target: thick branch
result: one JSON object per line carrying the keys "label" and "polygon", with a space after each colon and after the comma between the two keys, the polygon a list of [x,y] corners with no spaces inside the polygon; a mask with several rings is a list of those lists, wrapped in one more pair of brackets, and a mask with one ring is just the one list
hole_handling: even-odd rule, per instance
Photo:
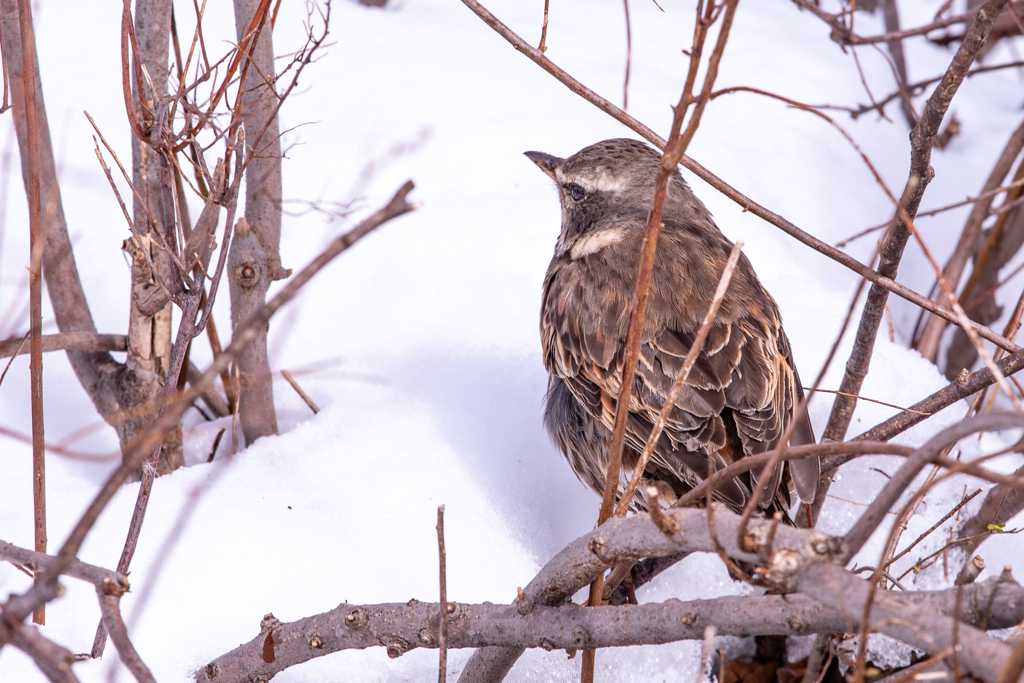
{"label": "thick branch", "polygon": [[[608,567],[623,561],[693,552],[717,552],[712,541],[705,512],[694,508],[668,511],[680,529],[680,535],[669,540],[643,513],[626,519],[613,518],[594,531],[576,540],[548,562],[524,590],[524,604],[555,606],[561,605],[580,589],[589,584]],[[840,556],[842,549],[837,540],[815,531],[786,526],[775,529],[771,555],[766,563],[765,579],[784,584],[790,572],[806,563],[823,561]],[[522,653],[522,648],[485,647],[475,652],[463,670],[460,682],[500,681]],[[731,557],[756,563],[760,556],[741,549],[738,543],[739,516],[723,508],[716,508],[715,518],[717,534],[726,553]],[[766,520],[754,520],[748,527],[749,547],[762,548],[772,533],[773,524]],[[784,558],[794,561],[788,570],[778,562]]]}
{"label": "thick branch", "polygon": [[[925,652],[934,653],[951,648],[957,648],[960,665],[976,676],[990,683],[996,681],[1001,667],[1010,654],[1010,647],[986,635],[983,631],[964,624],[954,627],[955,621],[925,603],[911,601],[885,591],[876,591],[872,610],[872,627]],[[859,627],[859,618],[870,589],[869,582],[858,578],[836,565],[819,565],[805,570],[796,582],[800,592],[826,605],[843,611],[850,620],[845,630],[850,631]]]}
{"label": "thick branch", "polygon": [[[572,604],[556,607],[453,603],[455,608],[449,617],[448,647],[502,647],[560,649],[612,647],[703,639],[706,626],[714,624],[719,635],[805,635],[813,633],[841,633],[848,630],[850,622],[844,609],[826,606],[804,595],[731,596],[714,599],[586,608]],[[438,604],[414,602],[376,605],[342,605],[329,612],[282,625],[272,631],[275,660],[269,664],[264,659],[266,635],[262,634],[218,658],[196,673],[196,681],[248,682],[262,676],[266,680],[291,666],[338,651],[383,646],[393,658],[415,648],[438,648]],[[961,599],[961,622],[981,627],[988,615],[988,629],[1013,626],[1024,617],[1024,589],[1015,583],[992,579],[965,589]],[[956,588],[942,591],[913,593],[904,600],[914,609],[952,615],[956,608]]]}

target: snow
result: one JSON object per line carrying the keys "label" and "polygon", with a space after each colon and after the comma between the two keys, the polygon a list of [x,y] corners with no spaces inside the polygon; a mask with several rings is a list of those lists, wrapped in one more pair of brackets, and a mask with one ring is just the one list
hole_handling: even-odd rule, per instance
{"label": "snow", "polygon": [[[270,326],[272,368],[290,370],[323,410],[315,418],[283,380],[274,385],[282,436],[263,439],[231,458],[227,435],[212,466],[204,463],[222,422],[205,424],[193,411],[186,425],[187,468],[157,481],[131,575],[133,589],[122,602],[135,644],[160,681],[181,681],[210,659],[253,637],[265,612],[290,620],[351,603],[437,599],[436,506],[445,503],[450,600],[508,602],[563,545],[591,529],[599,506],[549,444],[540,423],[545,382],[537,335],[540,284],[559,228],[558,205],[549,181],[521,153],[532,149],[564,156],[601,139],[633,135],[521,56],[455,0],[406,0],[385,11],[334,2],[331,46],[282,110],[287,152],[282,257],[286,267],[302,267],[333,237],[388,198],[404,179],[414,178],[421,209],[382,227],[331,264]],[[80,112],[88,109],[124,160],[130,157],[120,86],[117,6],[49,1],[38,7],[38,40],[47,105],[77,261],[100,332],[125,330],[129,270],[118,249],[128,231],[94,156],[90,128]],[[741,92],[711,103],[689,154],[740,190],[830,244],[891,217],[891,205],[853,149],[826,122],[773,101]],[[828,27],[784,0],[741,3],[718,81],[719,86],[751,85],[807,102],[852,104],[867,101],[854,63],[828,40]],[[728,237],[740,240],[767,288],[779,302],[805,384],[814,381],[857,286],[855,275],[784,235],[686,173]],[[47,463],[49,548],[57,548],[117,459],[114,432],[102,426],[62,355],[50,354],[45,365],[47,436],[55,444],[89,426],[95,430],[70,445],[78,451],[111,456],[96,463],[50,454]],[[953,105],[964,132],[931,160],[936,172],[922,210],[975,194],[1019,116],[1019,75],[1006,70],[966,81]],[[693,19],[691,3],[634,2],[630,113],[665,135],[684,77]],[[625,47],[621,3],[552,2],[547,56],[613,102],[621,102]],[[937,369],[905,346],[917,314],[913,306],[891,298],[895,342],[883,324],[863,395],[905,407],[946,384]],[[14,136],[6,134],[1,164],[7,194],[0,258],[0,338],[27,330],[25,211]],[[281,681],[420,680],[436,672],[436,652],[416,650],[392,661],[380,648],[323,657],[280,675]],[[697,670],[699,643],[600,651],[597,660],[603,681],[687,680]],[[30,448],[4,436],[0,448],[0,538],[32,547]],[[902,189],[908,165],[907,129],[895,106],[890,121],[836,114],[834,119],[858,140],[894,193]],[[876,492],[900,459],[867,457],[842,469],[821,525],[841,534]],[[741,594],[715,557],[692,556],[639,592],[644,602]],[[66,596],[48,606],[45,634],[75,652],[88,652],[98,612],[92,587],[68,579]],[[132,484],[119,491],[82,548],[81,559],[110,568],[116,564],[137,490]],[[0,392],[0,426],[25,434],[29,423],[27,356],[15,360]],[[574,681],[580,663],[559,652],[530,651],[514,667],[509,681]],[[979,484],[961,476],[929,493],[903,538],[906,545]],[[543,2],[492,1],[487,6],[525,39],[538,41]],[[967,207],[918,222],[940,260],[953,248]],[[911,81],[943,72],[953,54],[919,39],[906,42]],[[283,2],[274,38],[280,54],[302,45],[303,4]],[[44,681],[27,657],[10,647],[0,650],[0,680]],[[1020,560],[1020,544],[1010,535],[985,544],[986,576]],[[917,291],[928,291],[933,277],[918,247],[909,246],[899,280]],[[105,660],[75,665],[82,681],[130,680],[109,645]],[[211,52],[235,35],[226,3],[210,3],[206,33]],[[875,98],[889,92],[892,74],[878,51],[858,51]],[[964,415],[959,404],[899,437],[899,443],[919,444]],[[851,437],[895,413],[894,409],[860,401],[850,432]],[[960,444],[965,458],[997,450],[1014,439],[992,434]],[[304,202],[345,202],[356,199],[352,215],[328,221]],[[904,26],[929,20],[936,2],[901,2]],[[0,564],[0,596],[27,589],[26,575]],[[837,388],[853,337],[850,329],[822,386]],[[945,544],[949,524],[921,544],[897,571]],[[826,396],[810,404],[816,432],[821,434],[832,401]],[[876,563],[885,527],[857,556],[861,565]],[[864,262],[872,256],[874,236],[852,243],[847,250]],[[946,585],[940,569],[918,575],[919,587]],[[227,337],[227,291],[223,291],[215,315]],[[857,16],[859,32],[880,32],[879,18]],[[458,673],[470,652],[450,652],[451,672]],[[192,358],[202,367],[209,350],[197,342]],[[179,2],[178,19],[187,25],[192,4]],[[1005,472],[1021,464],[1014,454],[998,465]],[[1000,47],[990,63],[1012,58]]]}

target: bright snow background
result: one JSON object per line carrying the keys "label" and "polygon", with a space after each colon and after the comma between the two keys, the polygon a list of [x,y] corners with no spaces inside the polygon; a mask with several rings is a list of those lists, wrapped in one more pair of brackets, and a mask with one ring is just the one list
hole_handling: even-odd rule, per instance
{"label": "bright snow background", "polygon": [[[450,600],[507,602],[562,545],[592,528],[598,505],[548,443],[540,423],[545,380],[536,332],[540,284],[559,227],[558,206],[548,180],[521,153],[527,149],[566,155],[603,138],[633,135],[518,54],[456,0],[407,0],[384,12],[335,0],[331,46],[281,112],[289,150],[284,173],[288,209],[281,248],[286,267],[301,267],[349,223],[325,220],[301,201],[359,201],[355,221],[412,177],[422,209],[384,226],[330,266],[272,323],[270,341],[274,369],[290,369],[324,410],[315,419],[283,381],[275,387],[282,432],[227,460],[227,437],[213,466],[203,464],[219,425],[189,415],[188,468],[158,480],[131,575],[133,591],[122,601],[137,649],[162,681],[180,681],[211,658],[253,637],[266,611],[289,621],[341,603],[437,600],[435,507],[445,503]],[[119,4],[44,1],[36,11],[46,101],[76,256],[100,332],[125,331],[129,269],[118,248],[128,231],[95,158],[85,108],[127,160],[130,154],[120,89]],[[747,194],[830,243],[889,218],[892,207],[841,135],[811,116],[752,95],[736,94],[711,103],[689,154]],[[867,101],[852,59],[827,39],[828,27],[783,0],[740,5],[718,84],[755,86],[807,102],[851,104]],[[805,382],[814,380],[856,286],[853,275],[749,214],[687,174],[727,235],[739,240],[781,307]],[[932,159],[936,173],[923,210],[974,195],[1020,115],[1020,74],[1011,70],[968,80],[953,103],[964,132]],[[665,135],[684,77],[693,18],[691,1],[631,2],[634,49],[629,111]],[[621,102],[625,42],[621,2],[564,0],[552,4],[548,56],[612,101]],[[0,214],[6,221],[0,258],[0,338],[27,330],[27,230],[16,148],[9,115],[4,121]],[[945,384],[935,368],[904,347],[917,311],[895,299],[895,345],[882,332],[863,395],[907,406]],[[417,650],[393,662],[380,649],[329,656],[285,672],[279,681],[422,680],[436,675],[436,651]],[[48,457],[49,547],[55,550],[114,464]],[[30,448],[6,437],[0,446],[0,538],[32,547]],[[601,651],[601,681],[677,680],[694,675],[696,644]],[[48,441],[55,444],[98,419],[62,354],[49,354],[44,368]],[[907,129],[893,104],[892,120],[835,118],[860,141],[894,191],[902,190],[908,164]],[[740,592],[713,557],[693,556],[640,592],[642,601],[709,597]],[[88,652],[98,612],[92,587],[68,579],[66,597],[48,606],[45,634],[76,652]],[[898,461],[877,459],[844,468],[822,526],[842,532],[879,487]],[[115,566],[137,490],[128,485],[114,500],[82,549],[83,561]],[[16,359],[0,393],[0,425],[29,433],[28,360]],[[537,650],[519,661],[509,680],[573,680],[580,661]],[[543,2],[491,1],[487,6],[527,40],[538,41]],[[906,42],[911,81],[943,72],[953,54],[916,38]],[[960,481],[928,497],[904,538],[913,539],[977,482]],[[920,222],[934,250],[944,258],[959,234],[967,208]],[[283,2],[274,40],[279,54],[301,45],[303,6]],[[210,3],[206,35],[212,53],[235,35],[228,3]],[[26,657],[9,646],[0,652],[0,681],[44,680]],[[876,98],[891,90],[890,68],[873,48],[858,52]],[[104,660],[75,666],[82,680],[128,680],[110,644]],[[1021,558],[1016,536],[990,540],[982,550],[992,573]],[[899,279],[920,292],[933,281],[916,244],[909,247]],[[915,445],[964,414],[959,405],[900,438]],[[71,447],[109,455],[117,449],[112,429],[99,429]],[[939,0],[900,2],[905,27],[929,21]],[[894,412],[862,401],[851,429],[852,436]],[[9,565],[0,565],[0,596],[27,588],[28,579]],[[832,401],[823,397],[810,408],[819,434]],[[991,436],[963,447],[967,455],[999,447],[1003,441]],[[837,387],[850,339],[823,385]],[[218,322],[227,337],[227,290],[218,298]],[[880,32],[878,19],[857,15],[862,34]],[[945,529],[920,546],[922,556],[944,543]],[[870,258],[871,238],[849,247],[859,259]],[[918,586],[941,585],[941,571],[918,576]],[[1014,58],[1003,46],[987,58],[990,64]],[[457,674],[469,652],[455,651],[449,661]],[[180,2],[177,17],[186,26],[192,3]],[[863,563],[874,564],[878,541],[864,550]],[[199,339],[193,357],[202,367],[205,341]]]}

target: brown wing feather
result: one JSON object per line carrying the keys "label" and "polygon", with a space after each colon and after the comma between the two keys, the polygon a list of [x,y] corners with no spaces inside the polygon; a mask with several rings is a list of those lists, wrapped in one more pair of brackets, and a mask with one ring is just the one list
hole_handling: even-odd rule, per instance
{"label": "brown wing feather", "polygon": [[[571,282],[550,275],[546,282],[542,324],[542,336],[548,368],[578,402],[583,411],[610,433],[613,425],[620,378],[621,355],[625,339],[608,331],[608,315],[591,315],[587,310],[587,298],[568,306],[567,299],[577,294]],[[720,413],[726,404],[720,372],[706,355],[701,353],[682,390],[652,457],[651,468],[669,471],[690,486],[706,476],[711,466],[717,470],[727,464],[717,452],[725,443],[725,429]],[[642,346],[636,374],[626,437],[628,448],[637,453],[643,449],[667,395],[681,368],[692,339],[686,333],[665,330]],[[734,507],[742,507],[749,496],[749,490],[739,481],[731,481],[717,490],[717,496]],[[603,480],[595,482],[592,471],[578,466],[569,459],[577,475],[598,491],[603,490]],[[563,436],[555,439],[565,453],[572,443]],[[605,322],[590,329],[581,324],[582,320]],[[565,396],[559,386],[558,399],[564,402]]]}
{"label": "brown wing feather", "polygon": [[[744,260],[745,279],[756,300],[756,316],[741,305],[724,306],[681,390],[647,470],[671,473],[690,486],[743,455],[757,454],[775,448],[802,394],[776,307]],[[559,401],[570,395],[578,401],[580,414],[593,422],[586,429],[600,429],[606,440],[612,430],[619,387],[628,301],[614,298],[617,288],[591,288],[580,286],[586,277],[585,264],[555,260],[546,278],[541,323],[545,362],[555,381],[560,378]],[[663,326],[647,330],[637,366],[626,437],[630,470],[645,443],[694,339],[691,332]],[[734,508],[741,508],[749,497],[749,487],[739,478],[717,489],[716,496]],[[788,491],[779,491],[784,469],[781,465],[769,474],[768,492],[761,507],[788,504]],[[584,472],[574,463],[576,474],[599,492],[603,490],[603,475],[597,477],[591,469]],[[802,499],[808,490],[808,466],[796,467],[793,477]],[[814,442],[808,424],[802,426],[792,443]],[[750,473],[751,486],[764,474]]]}

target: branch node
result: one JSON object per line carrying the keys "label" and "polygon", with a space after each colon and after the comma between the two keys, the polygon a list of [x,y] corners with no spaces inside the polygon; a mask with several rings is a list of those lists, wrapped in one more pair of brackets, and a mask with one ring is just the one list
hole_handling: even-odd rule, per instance
{"label": "branch node", "polygon": [[351,629],[356,630],[363,630],[367,625],[369,620],[364,610],[356,608],[345,617],[346,626]]}
{"label": "branch node", "polygon": [[103,577],[101,589],[104,594],[120,597],[124,595],[130,588],[127,578],[123,576],[119,576],[117,580],[107,577]]}
{"label": "branch node", "polygon": [[590,631],[586,628],[580,625],[578,625],[573,628],[572,633],[574,643],[576,644],[578,649],[583,649],[590,643],[592,639]]}
{"label": "branch node", "polygon": [[650,517],[659,530],[669,538],[673,538],[680,534],[679,524],[675,518],[665,514],[661,507],[658,488],[650,485],[646,490],[648,496]]}
{"label": "branch node", "polygon": [[279,619],[278,619],[271,613],[266,613],[260,623],[261,634],[267,633],[276,629],[282,625]]}
{"label": "branch node", "polygon": [[380,638],[381,644],[385,646],[388,658],[396,659],[415,647],[415,646],[400,637],[389,634]]}

